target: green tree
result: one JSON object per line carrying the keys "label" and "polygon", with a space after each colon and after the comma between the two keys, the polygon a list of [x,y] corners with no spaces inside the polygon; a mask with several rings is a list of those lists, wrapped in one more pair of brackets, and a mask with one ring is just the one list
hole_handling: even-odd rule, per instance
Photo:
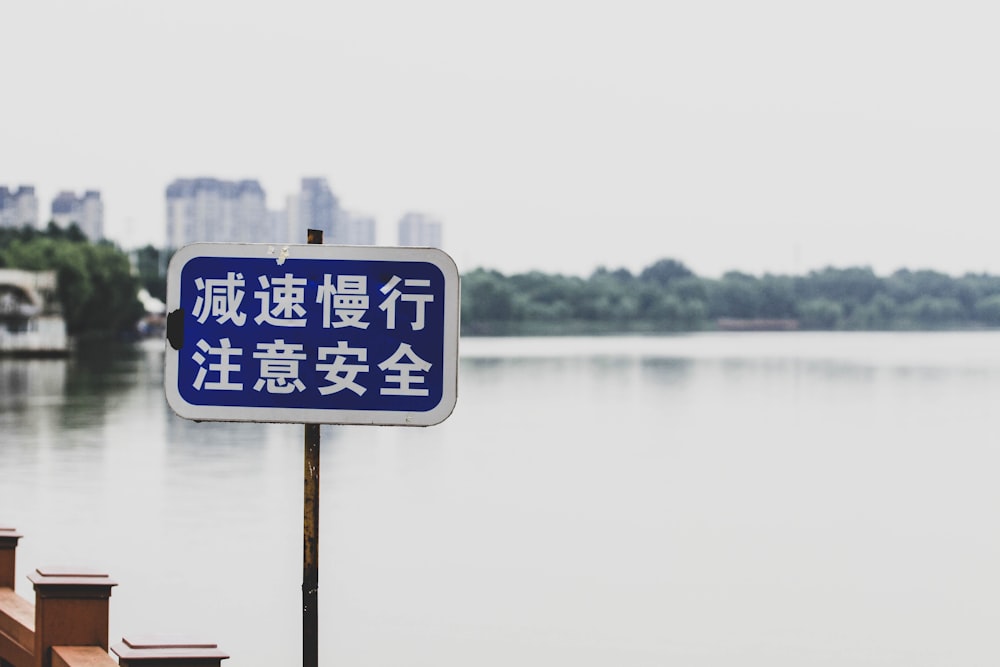
{"label": "green tree", "polygon": [[859,330],[887,330],[895,327],[898,314],[897,305],[890,296],[879,292],[867,303],[855,307],[844,322],[845,328]]}
{"label": "green tree", "polygon": [[461,323],[463,328],[471,332],[482,332],[491,330],[499,322],[510,322],[519,320],[514,289],[501,273],[491,270],[478,269],[462,277]]}
{"label": "green tree", "polygon": [[684,302],[675,295],[663,292],[656,292],[647,307],[646,316],[660,328],[671,330],[679,329],[686,316],[684,309]]}
{"label": "green tree", "polygon": [[828,267],[818,271],[813,271],[797,281],[796,291],[800,299],[824,298],[849,307],[869,302],[880,289],[881,281],[869,267],[853,267],[842,269]]}
{"label": "green tree", "polygon": [[661,287],[667,287],[672,281],[683,278],[693,277],[694,273],[682,263],[673,259],[664,259],[658,261],[644,269],[639,276],[640,281],[660,286]]}
{"label": "green tree", "polygon": [[946,326],[954,326],[962,319],[963,311],[961,304],[955,297],[941,297],[921,295],[901,309],[902,316],[913,326],[917,328],[938,328]]}
{"label": "green tree", "polygon": [[158,249],[151,245],[147,245],[136,250],[132,253],[140,286],[148,291],[152,296],[162,300],[166,300],[166,279],[165,270],[169,256],[167,251]]}
{"label": "green tree", "polygon": [[631,273],[622,268],[612,272],[602,267],[595,271],[587,282],[587,290],[591,296],[589,312],[583,314],[584,318],[595,321],[612,322],[624,325],[632,322],[637,317],[639,305],[635,287],[635,281]]}
{"label": "green tree", "polygon": [[37,235],[26,234],[5,236],[0,251],[0,262],[5,266],[30,270],[55,270],[57,277],[57,294],[70,335],[115,334],[131,330],[142,314],[142,307],[137,298],[138,285],[131,273],[128,258],[116,247],[109,243],[91,244],[71,229],[64,230],[51,223],[46,231]]}
{"label": "green tree", "polygon": [[748,274],[737,272],[727,272],[721,280],[710,282],[708,286],[710,315],[714,318],[739,318],[748,319],[760,317],[762,295],[757,278]]}
{"label": "green tree", "polygon": [[921,297],[957,298],[956,282],[946,274],[929,270],[921,270],[913,271],[906,269],[900,269],[893,273],[884,283],[885,291],[899,304],[907,304]]}
{"label": "green tree", "polygon": [[844,314],[844,307],[840,303],[827,298],[815,298],[803,302],[799,307],[799,314],[802,327],[808,329],[834,330],[840,328]]}
{"label": "green tree", "polygon": [[709,299],[708,292],[705,281],[703,279],[693,276],[676,278],[670,282],[667,288],[668,292],[683,300],[702,301],[700,302],[707,303]]}
{"label": "green tree", "polygon": [[1000,326],[1000,293],[980,298],[975,304],[974,309],[976,319],[989,326]]}
{"label": "green tree", "polygon": [[790,277],[765,274],[758,283],[760,293],[758,311],[759,317],[776,319],[783,318],[795,318],[797,311],[797,301],[795,291],[795,281]]}

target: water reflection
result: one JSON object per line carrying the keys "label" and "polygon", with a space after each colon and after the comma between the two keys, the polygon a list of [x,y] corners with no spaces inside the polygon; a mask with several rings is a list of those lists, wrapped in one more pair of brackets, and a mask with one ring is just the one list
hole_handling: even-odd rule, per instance
{"label": "water reflection", "polygon": [[22,360],[6,358],[0,358],[0,414],[32,408],[44,409],[63,401],[67,376],[67,362],[63,359],[32,359]]}
{"label": "water reflection", "polygon": [[0,454],[14,466],[22,464],[29,465],[40,456],[40,448],[49,442],[59,427],[52,422],[65,400],[65,387],[67,380],[67,362],[62,359],[38,359],[28,360],[0,359]]}
{"label": "water reflection", "polygon": [[[995,575],[1000,532],[987,530],[1000,497],[994,474],[1000,458],[991,436],[1000,389],[1000,336],[901,338],[895,356],[878,356],[893,345],[891,337],[690,337],[572,340],[463,342],[458,407],[445,424],[427,429],[337,427],[323,428],[321,624],[323,664],[543,665],[682,664],[788,667],[809,664],[872,664],[926,667],[940,663],[995,664],[1000,654],[992,639],[1000,581]],[[217,640],[241,666],[293,663],[300,640],[302,425],[193,423],[173,416],[162,397],[162,349],[143,347],[73,362],[0,362],[0,520],[27,533],[18,561],[24,568],[58,561],[107,568],[121,583],[112,600],[112,633],[189,632]]]}
{"label": "water reflection", "polygon": [[690,377],[693,370],[694,360],[679,358],[666,358],[652,357],[642,359],[641,365],[643,380],[666,386],[676,387],[683,384]]}
{"label": "water reflection", "polygon": [[141,378],[138,361],[143,352],[135,346],[127,344],[101,344],[82,344],[71,358],[63,361],[66,380],[62,400],[59,404],[58,416],[61,428],[68,431],[99,430],[104,427],[110,409],[120,397],[137,385]]}

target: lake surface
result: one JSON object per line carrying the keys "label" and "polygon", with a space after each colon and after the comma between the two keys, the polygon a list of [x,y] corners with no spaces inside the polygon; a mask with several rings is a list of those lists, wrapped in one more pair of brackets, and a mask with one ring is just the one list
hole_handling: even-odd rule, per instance
{"label": "lake surface", "polygon": [[[1000,663],[1000,482],[1000,333],[794,333],[645,337],[462,339],[458,406],[447,422],[432,428],[323,427],[320,536],[320,658],[323,665],[532,666],[695,666],[992,665]],[[234,667],[300,665],[301,631],[303,426],[195,423],[174,417],[162,395],[162,344],[89,351],[75,360],[0,361],[0,521],[25,533],[18,554],[18,591],[31,599],[27,573],[36,566],[64,564],[102,568],[119,582],[111,598],[111,641],[136,633],[192,634],[218,642]]]}

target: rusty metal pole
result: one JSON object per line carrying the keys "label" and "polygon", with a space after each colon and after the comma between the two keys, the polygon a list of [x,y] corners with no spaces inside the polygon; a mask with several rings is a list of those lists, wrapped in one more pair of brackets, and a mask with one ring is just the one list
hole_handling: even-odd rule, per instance
{"label": "rusty metal pole", "polygon": [[[320,484],[320,424],[304,424],[304,518],[302,602],[303,606],[303,667],[318,667],[318,592],[319,534]],[[323,230],[308,229],[307,238],[309,244],[323,244]]]}

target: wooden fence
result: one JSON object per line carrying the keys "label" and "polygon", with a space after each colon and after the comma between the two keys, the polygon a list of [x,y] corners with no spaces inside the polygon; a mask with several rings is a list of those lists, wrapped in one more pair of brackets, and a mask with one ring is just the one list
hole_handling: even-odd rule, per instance
{"label": "wooden fence", "polygon": [[0,527],[0,667],[202,667],[220,667],[221,661],[228,658],[215,644],[159,639],[155,637],[129,636],[110,648],[118,662],[109,654],[109,604],[112,588],[118,584],[105,573],[81,568],[37,568],[27,576],[34,586],[34,604],[15,593],[16,548],[21,535],[11,528]]}

